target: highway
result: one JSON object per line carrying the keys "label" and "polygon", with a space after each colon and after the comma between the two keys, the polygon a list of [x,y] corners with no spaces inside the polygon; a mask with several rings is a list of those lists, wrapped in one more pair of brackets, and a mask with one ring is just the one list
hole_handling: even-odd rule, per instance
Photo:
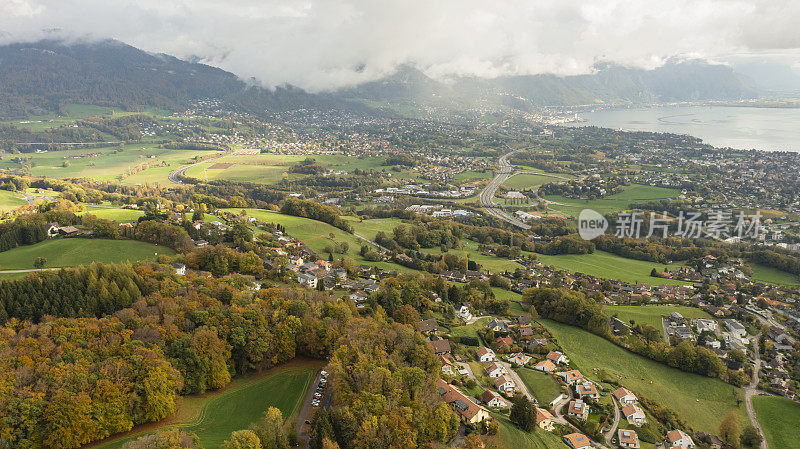
{"label": "highway", "polygon": [[524,150],[515,150],[501,156],[498,160],[498,166],[499,170],[497,174],[481,192],[479,196],[479,201],[486,213],[520,228],[526,230],[530,229],[530,226],[506,213],[503,209],[494,202],[494,195],[498,188],[509,178],[514,175],[514,170],[508,159],[511,155]]}

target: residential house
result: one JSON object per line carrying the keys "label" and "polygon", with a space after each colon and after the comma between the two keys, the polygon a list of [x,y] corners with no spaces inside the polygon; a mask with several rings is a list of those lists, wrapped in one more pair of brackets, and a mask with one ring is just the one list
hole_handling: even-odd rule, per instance
{"label": "residential house", "polygon": [[553,424],[553,416],[548,410],[538,407],[536,409],[536,418],[535,418],[537,426],[543,429],[548,431],[552,431],[554,427]]}
{"label": "residential house", "polygon": [[441,339],[440,340],[430,341],[432,347],[433,347],[435,355],[446,354],[451,354],[451,348],[450,344],[448,340]]}
{"label": "residential house", "polygon": [[524,315],[517,317],[517,322],[518,326],[522,327],[531,325],[531,320],[530,316]]}
{"label": "residential house", "polygon": [[468,320],[472,319],[472,315],[469,309],[469,306],[465,305],[462,304],[456,311],[456,315],[460,318],[465,321],[470,321]]}
{"label": "residential house", "polygon": [[492,362],[496,360],[496,356],[493,350],[489,348],[484,347],[480,347],[477,351],[477,355],[478,359],[481,363],[485,363]]}
{"label": "residential house", "polygon": [[568,385],[572,385],[575,383],[584,379],[583,375],[577,370],[572,370],[568,371],[558,373],[558,375],[562,377]]}
{"label": "residential house", "polygon": [[421,333],[431,335],[435,335],[438,331],[438,324],[436,319],[429,319],[427,320],[423,320],[419,322],[418,328]]}
{"label": "residential house", "polygon": [[481,394],[481,399],[487,407],[492,408],[507,408],[510,406],[506,400],[501,396],[495,392],[488,390]]}
{"label": "residential house", "polygon": [[303,273],[298,275],[297,280],[301,285],[308,288],[315,289],[317,286],[318,281],[317,277],[309,273]]}
{"label": "residential house", "polygon": [[700,318],[695,321],[696,329],[698,334],[699,334],[705,331],[716,332],[717,328],[717,324],[715,320],[709,319]]}
{"label": "residential house", "polygon": [[508,346],[509,348],[514,345],[514,340],[510,337],[497,337],[494,342],[494,343],[497,348],[501,348],[504,346]]}
{"label": "residential house", "polygon": [[642,409],[635,404],[630,404],[622,407],[622,414],[629,423],[633,425],[639,426],[643,425],[646,421],[646,417]]}
{"label": "residential house", "polygon": [[537,370],[538,370],[549,373],[554,371],[556,369],[556,365],[551,361],[546,359],[535,364],[533,368]]}
{"label": "residential house", "polygon": [[743,339],[747,336],[747,330],[742,324],[737,321],[733,319],[725,319],[724,323],[732,335],[738,338]]}
{"label": "residential house", "polygon": [[507,370],[502,366],[495,362],[492,362],[484,367],[487,374],[490,378],[494,378],[499,377],[503,375],[508,374]]}
{"label": "residential house", "polygon": [[589,398],[598,399],[600,396],[594,384],[590,382],[583,382],[577,384],[576,389],[576,393],[580,399]]}
{"label": "residential house", "polygon": [[565,364],[569,362],[567,358],[563,353],[556,351],[551,351],[551,352],[547,354],[546,358],[551,361],[555,364]]}
{"label": "residential house", "polygon": [[520,339],[525,341],[529,340],[534,337],[534,332],[532,328],[529,326],[524,326],[519,328]]}
{"label": "residential house", "polygon": [[516,386],[513,380],[509,377],[505,375],[501,375],[501,376],[494,378],[494,382],[495,386],[498,390],[507,394],[512,394],[516,391]]}
{"label": "residential house", "polygon": [[490,418],[489,411],[478,405],[471,399],[462,393],[457,387],[450,385],[440,379],[437,382],[437,390],[440,396],[440,399],[446,403],[459,415],[462,422],[468,424],[475,424]]}
{"label": "residential house", "polygon": [[177,275],[181,276],[185,275],[186,271],[186,266],[185,264],[177,263],[173,263],[172,266],[175,270]]}
{"label": "residential house", "polygon": [[583,400],[579,399],[576,399],[569,402],[567,412],[567,416],[572,416],[576,418],[584,421],[587,419],[589,412],[589,408]]}
{"label": "residential house", "polygon": [[635,431],[627,429],[618,429],[618,443],[621,447],[626,448],[636,449],[640,448],[640,446],[637,433]]}
{"label": "residential house", "polygon": [[586,449],[592,447],[591,441],[588,437],[583,434],[579,433],[572,433],[570,434],[564,435],[563,439],[568,446],[573,449]]}
{"label": "residential house", "polygon": [[509,331],[507,324],[504,321],[497,319],[493,319],[487,323],[487,328],[495,332],[502,332],[504,333]]}
{"label": "residential house", "polygon": [[531,357],[520,352],[521,353],[517,353],[511,354],[507,357],[508,362],[521,366],[525,366],[531,359]]}
{"label": "residential house", "polygon": [[623,387],[613,391],[612,394],[617,400],[620,404],[627,405],[636,403],[638,399],[631,391]]}
{"label": "residential house", "polygon": [[692,449],[695,445],[691,437],[682,431],[677,429],[671,431],[667,433],[667,437],[666,439],[668,447],[671,448],[682,447]]}

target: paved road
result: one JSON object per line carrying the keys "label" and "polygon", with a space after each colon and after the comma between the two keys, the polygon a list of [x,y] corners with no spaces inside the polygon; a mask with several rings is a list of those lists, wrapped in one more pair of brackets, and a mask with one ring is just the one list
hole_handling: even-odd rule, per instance
{"label": "paved road", "polygon": [[310,439],[309,431],[311,426],[304,423],[306,419],[311,419],[317,407],[312,407],[311,402],[321,379],[321,369],[315,376],[304,401],[300,412],[295,423],[295,427],[300,443],[300,447],[307,448],[309,447]]}
{"label": "paved road", "polygon": [[208,158],[198,162],[180,167],[173,171],[169,173],[168,178],[171,182],[178,184],[184,184],[179,177],[184,175],[186,170],[190,168],[209,161],[225,156],[232,154],[234,151],[233,149],[229,149],[223,153]]}
{"label": "paved road", "polygon": [[755,358],[754,362],[753,379],[749,385],[745,387],[745,400],[747,412],[752,425],[755,427],[762,436],[761,449],[768,449],[767,443],[756,416],[752,403],[752,396],[759,394],[758,384],[761,361],[758,341],[754,341],[753,344]]}
{"label": "paved road", "polygon": [[521,221],[511,216],[494,203],[494,198],[495,192],[507,179],[514,175],[513,168],[507,159],[512,155],[523,150],[515,150],[501,156],[498,160],[498,166],[499,170],[497,174],[481,192],[479,196],[479,201],[486,213],[499,219],[525,230],[530,229],[530,226]]}
{"label": "paved road", "polygon": [[609,430],[604,434],[605,442],[608,446],[613,446],[612,441],[616,430],[619,424],[621,415],[619,407],[616,400],[612,397],[611,399],[614,406],[614,420],[613,424]]}
{"label": "paved road", "polygon": [[518,387],[519,392],[520,392],[528,399],[532,401],[538,405],[538,402],[529,390],[526,384],[522,380],[518,373],[512,368],[510,363],[501,361],[498,361],[498,364],[505,368],[511,378]]}

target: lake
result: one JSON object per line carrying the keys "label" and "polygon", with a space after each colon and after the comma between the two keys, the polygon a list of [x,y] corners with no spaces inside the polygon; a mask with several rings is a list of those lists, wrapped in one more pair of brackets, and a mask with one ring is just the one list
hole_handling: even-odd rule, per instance
{"label": "lake", "polygon": [[580,113],[579,117],[587,121],[572,124],[572,126],[593,125],[615,129],[666,132],[696,136],[717,147],[729,147],[739,149],[754,149],[776,151],[800,151],[800,109],[714,106],[670,106],[664,107],[620,109],[611,109]]}

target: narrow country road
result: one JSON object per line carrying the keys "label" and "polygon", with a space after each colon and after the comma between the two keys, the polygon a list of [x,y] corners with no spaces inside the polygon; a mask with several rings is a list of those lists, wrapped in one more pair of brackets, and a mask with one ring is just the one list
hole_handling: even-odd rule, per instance
{"label": "narrow country road", "polygon": [[758,342],[754,342],[754,362],[753,379],[749,385],[745,387],[745,400],[747,413],[752,425],[753,425],[762,437],[761,449],[768,449],[768,445],[758,421],[752,404],[752,396],[759,394],[758,385],[761,360]]}
{"label": "narrow country road", "polygon": [[53,267],[49,268],[41,268],[27,269],[5,270],[0,270],[0,274],[27,273],[45,271],[59,270],[63,268],[71,268],[69,267]]}
{"label": "narrow country road", "polygon": [[304,423],[306,420],[310,420],[313,412],[311,403],[317,387],[321,379],[321,370],[319,370],[314,377],[304,400],[300,413],[299,413],[294,425],[301,447],[306,449],[309,447],[310,439],[309,431],[311,426]]}
{"label": "narrow country road", "polygon": [[615,401],[612,396],[612,402],[614,406],[614,421],[612,425],[608,431],[604,434],[605,442],[609,447],[613,446],[612,441],[616,430],[619,424],[621,415],[619,407],[616,400]]}

